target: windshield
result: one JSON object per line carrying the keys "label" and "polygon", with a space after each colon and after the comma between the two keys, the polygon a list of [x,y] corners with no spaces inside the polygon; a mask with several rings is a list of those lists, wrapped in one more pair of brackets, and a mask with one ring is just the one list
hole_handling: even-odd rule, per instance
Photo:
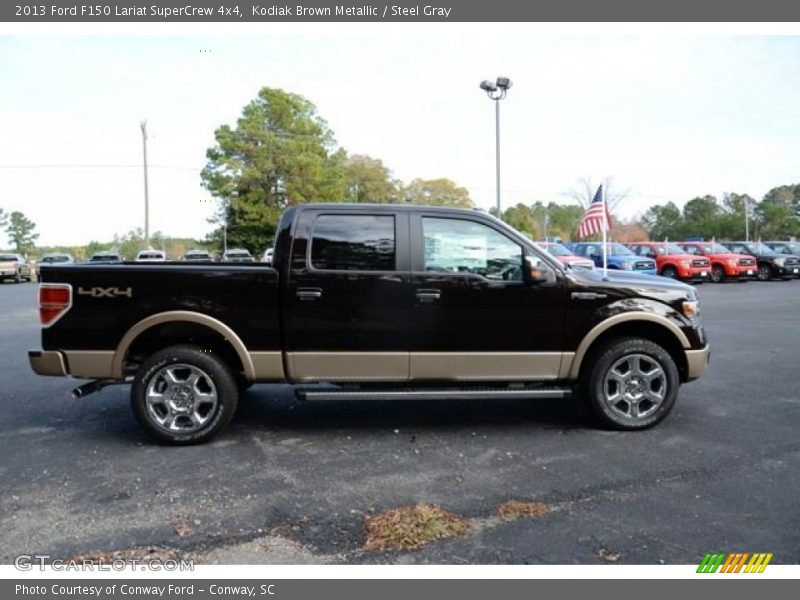
{"label": "windshield", "polygon": [[657,245],[658,253],[662,255],[675,255],[686,254],[686,252],[678,246],[670,243],[666,243],[658,246]]}
{"label": "windshield", "polygon": [[250,254],[248,253],[240,252],[237,252],[233,253],[228,253],[227,256],[233,258],[249,258]]}
{"label": "windshield", "polygon": [[118,259],[120,258],[115,255],[93,255],[90,260],[91,261],[105,261],[120,260]]}
{"label": "windshield", "polygon": [[772,254],[775,252],[771,248],[760,242],[750,243],[750,250],[756,253],[767,254]]}
{"label": "windshield", "polygon": [[554,256],[571,256],[574,254],[561,244],[557,243],[540,243],[539,246]]}
{"label": "windshield", "polygon": [[69,257],[65,256],[46,256],[42,258],[42,262],[46,263],[50,263],[69,262]]}
{"label": "windshield", "polygon": [[720,244],[715,243],[713,244],[707,244],[703,246],[704,252],[712,254],[720,254],[731,253],[729,249],[724,246]]}
{"label": "windshield", "polygon": [[11,261],[16,261],[18,260],[16,256],[14,255],[0,255],[0,261],[6,262]]}
{"label": "windshield", "polygon": [[633,255],[633,253],[625,246],[621,244],[616,243],[612,243],[607,246],[610,255]]}

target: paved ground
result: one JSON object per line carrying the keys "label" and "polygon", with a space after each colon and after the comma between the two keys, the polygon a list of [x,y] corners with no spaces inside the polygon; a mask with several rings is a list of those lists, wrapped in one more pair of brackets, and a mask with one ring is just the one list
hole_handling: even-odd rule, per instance
{"label": "paved ground", "polygon": [[[384,563],[597,563],[618,555],[617,563],[697,563],[707,551],[774,551],[777,563],[800,563],[800,362],[800,281],[700,286],[699,290],[713,351],[709,375],[683,388],[672,417],[653,430],[637,433],[598,431],[579,404],[555,402],[409,402],[305,404],[294,400],[285,387],[254,386],[230,429],[211,445],[185,448],[157,447],[137,427],[129,409],[126,387],[110,388],[82,400],[69,399],[72,380],[36,377],[28,368],[25,349],[39,345],[33,285],[0,285],[0,533],[0,563],[9,564],[16,554],[38,552],[64,558],[95,549],[120,549],[149,544],[171,548],[205,562],[238,563],[323,562]],[[472,519],[472,534],[411,552],[363,552],[363,515],[419,501],[434,502]],[[508,499],[545,501],[553,510],[543,518],[502,523],[495,515],[497,505]]]}

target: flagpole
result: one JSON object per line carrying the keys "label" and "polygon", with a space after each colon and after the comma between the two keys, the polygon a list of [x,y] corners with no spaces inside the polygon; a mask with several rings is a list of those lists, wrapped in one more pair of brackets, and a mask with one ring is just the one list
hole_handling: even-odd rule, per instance
{"label": "flagpole", "polygon": [[607,233],[608,225],[607,218],[606,195],[606,190],[604,186],[601,186],[602,191],[603,215],[602,240],[603,248],[602,257],[603,255],[603,279],[607,279]]}

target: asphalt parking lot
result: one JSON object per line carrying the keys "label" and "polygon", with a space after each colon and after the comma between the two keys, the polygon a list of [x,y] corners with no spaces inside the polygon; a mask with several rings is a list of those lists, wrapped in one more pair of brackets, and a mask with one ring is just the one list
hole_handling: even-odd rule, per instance
{"label": "asphalt parking lot", "polygon": [[[207,563],[549,563],[698,564],[706,552],[774,552],[773,563],[800,563],[800,281],[699,286],[703,315],[713,350],[709,374],[683,388],[671,417],[652,430],[632,434],[599,430],[577,401],[301,403],[284,387],[257,385],[247,392],[233,425],[211,444],[193,447],[165,447],[153,444],[137,426],[129,408],[127,387],[112,387],[78,401],[68,396],[76,381],[35,376],[28,368],[26,350],[40,345],[34,284],[0,284],[0,563],[9,564],[17,554],[45,553],[62,559],[90,551],[155,546]],[[439,541],[414,551],[364,551],[364,515],[422,501],[437,504],[471,519],[467,536]],[[543,501],[551,510],[541,518],[504,521],[496,517],[497,505],[510,499]]]}

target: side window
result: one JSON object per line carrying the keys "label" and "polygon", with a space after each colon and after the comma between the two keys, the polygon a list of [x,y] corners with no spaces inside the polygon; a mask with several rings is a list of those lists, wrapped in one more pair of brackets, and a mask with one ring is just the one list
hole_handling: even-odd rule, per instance
{"label": "side window", "polygon": [[688,254],[697,255],[699,254],[699,250],[694,246],[683,246],[682,249]]}
{"label": "side window", "polygon": [[488,226],[468,220],[424,217],[422,221],[424,244],[424,267],[426,271],[434,271],[478,274],[491,280],[522,281],[523,251],[521,246]]}
{"label": "side window", "polygon": [[646,246],[642,246],[641,249],[641,255],[652,259],[656,258],[656,251],[651,247]]}
{"label": "side window", "polygon": [[395,270],[395,229],[394,216],[348,215],[320,215],[315,221],[312,233],[311,250],[311,266],[316,269],[325,270],[353,270],[388,271]]}
{"label": "side window", "polygon": [[641,255],[642,253],[642,249],[639,245],[634,245],[629,247],[629,248],[633,254],[637,255]]}

